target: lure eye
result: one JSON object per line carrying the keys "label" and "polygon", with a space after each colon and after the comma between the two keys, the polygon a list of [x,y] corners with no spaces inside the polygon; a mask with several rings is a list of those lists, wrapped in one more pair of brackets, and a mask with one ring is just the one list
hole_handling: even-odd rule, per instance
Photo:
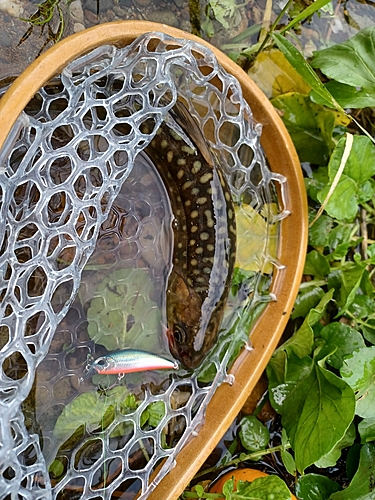
{"label": "lure eye", "polygon": [[105,367],[106,365],[106,360],[104,358],[100,358],[96,360],[96,364],[101,367]]}
{"label": "lure eye", "polygon": [[185,343],[186,339],[186,332],[184,328],[180,325],[175,325],[174,330],[174,337],[175,341],[179,344]]}

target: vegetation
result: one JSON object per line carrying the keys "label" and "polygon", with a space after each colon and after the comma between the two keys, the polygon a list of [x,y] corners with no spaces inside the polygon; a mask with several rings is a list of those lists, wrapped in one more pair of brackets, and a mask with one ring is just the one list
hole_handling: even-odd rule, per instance
{"label": "vegetation", "polygon": [[[268,399],[280,417],[283,437],[279,446],[269,446],[270,436],[266,428],[256,417],[261,407],[254,414],[241,420],[236,437],[225,456],[214,468],[199,472],[197,479],[220,469],[257,462],[268,454],[277,454],[283,464],[286,477],[300,500],[369,500],[375,498],[374,470],[375,458],[375,292],[374,286],[375,242],[373,238],[375,215],[375,153],[373,129],[367,131],[363,125],[375,101],[375,28],[370,27],[363,30],[346,42],[315,52],[310,65],[285,35],[288,29],[276,32],[273,28],[259,49],[250,72],[256,77],[262,74],[264,62],[270,59],[282,69],[281,76],[272,89],[271,101],[279,111],[290,133],[306,173],[306,187],[309,203],[310,229],[304,276],[288,328],[290,336],[275,352],[267,367]],[[204,489],[210,487],[211,481],[204,481],[184,493],[183,498],[218,498],[235,499],[272,498],[276,500],[291,498],[287,488],[275,490],[270,478],[260,478],[253,483],[239,482],[238,490],[234,492],[232,479],[225,483],[222,493],[209,493]],[[331,479],[331,472],[337,467],[344,471],[336,482]],[[235,58],[255,52],[241,51]],[[238,454],[238,441],[243,451]]]}

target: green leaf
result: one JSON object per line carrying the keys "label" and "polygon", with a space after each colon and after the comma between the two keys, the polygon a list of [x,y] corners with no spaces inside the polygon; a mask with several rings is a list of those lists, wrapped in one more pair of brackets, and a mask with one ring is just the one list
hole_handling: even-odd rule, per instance
{"label": "green leaf", "polygon": [[305,264],[304,270],[303,274],[307,275],[311,275],[317,278],[322,278],[328,275],[330,271],[330,266],[325,256],[315,250],[313,250],[307,254]]}
{"label": "green leaf", "polygon": [[339,370],[343,364],[343,359],[357,349],[365,347],[365,344],[362,335],[356,330],[342,323],[336,322],[332,322],[327,325],[319,332],[319,336],[325,340],[325,345],[330,351],[335,350],[336,351],[327,358],[327,363]]}
{"label": "green leaf", "polygon": [[340,458],[342,449],[346,448],[350,446],[354,443],[356,436],[356,431],[354,423],[352,422],[341,441],[339,441],[333,449],[327,454],[316,462],[315,461],[315,465],[320,468],[325,468],[332,467],[336,465],[338,459]]}
{"label": "green leaf", "polygon": [[315,52],[312,64],[313,68],[318,68],[328,77],[341,83],[356,87],[360,87],[364,90],[366,90],[373,96],[375,96],[375,60],[373,56],[375,45],[375,27],[369,27],[364,29],[350,39],[332,47]]}
{"label": "green leaf", "polygon": [[123,413],[128,413],[134,410],[137,406],[136,402],[125,386],[120,385],[113,388],[110,392],[110,397],[103,397],[96,391],[91,391],[80,394],[68,404],[64,408],[57,420],[53,431],[53,435],[55,439],[54,448],[56,453],[61,445],[66,441],[82,426],[85,430],[89,432],[99,429],[105,428],[113,421],[117,407]]}
{"label": "green leaf", "polygon": [[336,483],[328,478],[328,477],[317,474],[306,474],[306,475],[299,477],[296,486],[296,494],[299,500],[327,500],[331,494],[340,490],[340,486]]}
{"label": "green leaf", "polygon": [[[348,384],[331,372],[321,366],[323,362],[317,362],[307,357],[300,360],[293,355],[288,357],[288,362],[286,374],[282,383],[275,382],[272,371],[267,368],[267,373],[269,380],[270,397],[272,404],[276,401],[277,410],[282,416],[282,423],[286,430],[295,454],[296,468],[301,472],[310,465],[316,462],[331,451],[343,437],[353,419],[355,407],[355,400],[353,391]],[[336,423],[332,427],[332,422]]]}
{"label": "green leaf", "polygon": [[370,347],[364,347],[347,356],[340,371],[342,377],[352,388],[356,394],[356,414],[364,418],[372,418],[374,414],[375,402],[375,346]]}
{"label": "green leaf", "polygon": [[350,484],[347,488],[331,495],[330,500],[374,500],[375,498],[374,480],[375,458],[375,445],[368,443],[363,446],[361,450],[360,457],[359,467]]}
{"label": "green leaf", "polygon": [[303,288],[298,295],[295,302],[293,311],[291,317],[293,319],[300,317],[306,317],[311,309],[315,308],[320,301],[324,295],[323,289],[314,285],[310,286],[312,287]]}
{"label": "green leaf", "polygon": [[329,110],[320,105],[313,103],[308,96],[294,92],[279,96],[271,101],[274,106],[282,112],[282,119],[290,134],[299,156],[301,162],[307,162],[323,165],[327,163],[335,145],[332,138],[332,134],[338,114],[334,110]]}
{"label": "green leaf", "polygon": [[341,308],[339,315],[343,315],[348,309],[355,300],[357,291],[360,287],[362,279],[366,272],[366,263],[351,262],[347,261],[343,266],[342,264],[340,271],[341,283],[339,300],[338,301]]}
{"label": "green leaf", "polygon": [[147,421],[149,426],[153,428],[156,428],[164,417],[166,413],[165,403],[162,401],[155,401],[157,402],[150,403],[147,408]]}
{"label": "green leaf", "polygon": [[294,475],[296,474],[296,466],[295,461],[293,457],[289,451],[285,450],[281,450],[280,455],[281,453],[281,458],[284,465],[284,466],[289,474]]}
{"label": "green leaf", "polygon": [[[358,87],[349,86],[335,81],[330,81],[325,84],[326,88],[343,108],[356,108],[375,107],[375,93],[370,90],[358,90]],[[324,104],[324,101],[314,91],[310,95],[313,101],[319,104]]]}
{"label": "green leaf", "polygon": [[320,9],[329,3],[332,0],[315,0],[314,2],[301,12],[293,18],[291,22],[284,28],[280,30],[280,34],[281,34],[288,31],[294,26],[299,23],[299,22],[304,21],[310,16],[311,16]]}
{"label": "green leaf", "polygon": [[291,500],[291,494],[285,483],[277,476],[273,475],[266,477],[258,478],[251,482],[245,481],[238,481],[236,486],[237,490],[230,499],[237,500]]}
{"label": "green leaf", "polygon": [[[326,215],[322,215],[309,229],[309,245],[316,247],[324,247],[328,246],[329,238],[333,229],[334,223],[333,219]],[[314,211],[311,215],[312,215],[312,219],[316,216]],[[319,189],[320,190],[324,188],[322,185]],[[327,172],[327,167],[323,169]],[[327,182],[328,180],[328,172],[327,174]]]}
{"label": "green leaf", "polygon": [[[329,181],[328,173],[328,169],[325,165],[324,167],[319,167],[311,171],[309,178],[305,178],[305,184],[308,196],[314,201],[318,201],[317,196],[320,191],[326,186]],[[309,214],[312,221],[317,213],[314,211],[313,213]],[[323,216],[317,220],[312,227],[313,229],[316,226]],[[329,218],[331,220],[333,225],[333,219]]]}
{"label": "green leaf", "polygon": [[310,354],[311,353],[314,340],[314,333],[312,327],[322,319],[328,304],[332,299],[334,290],[330,289],[321,299],[318,305],[310,310],[299,330],[288,340],[277,349],[277,351],[284,350],[288,352],[288,354],[292,352],[301,358]]}
{"label": "green leaf", "polygon": [[88,332],[90,336],[96,343],[104,345],[108,351],[130,347],[153,351],[158,347],[158,337],[154,333],[158,330],[160,323],[160,311],[156,303],[150,299],[154,287],[146,269],[120,269],[112,273],[101,282],[96,291],[96,296],[92,299],[87,312],[88,326]]}
{"label": "green leaf", "polygon": [[344,111],[324,86],[312,68],[307,62],[297,48],[283,36],[277,33],[272,33],[271,35],[275,42],[288,61],[305,81],[321,98],[326,105],[336,109],[342,113],[344,113]]}
{"label": "green leaf", "polygon": [[[338,220],[343,220],[351,221],[356,217],[358,210],[358,205],[360,201],[368,201],[362,197],[372,196],[372,191],[370,188],[366,196],[365,184],[375,173],[375,148],[370,139],[364,136],[353,136],[353,144],[349,156],[344,168],[343,173],[325,209],[328,214]],[[328,185],[319,192],[317,196],[321,204],[327,196],[341,162],[346,142],[346,137],[342,137],[336,146],[329,161],[328,172],[330,181]]]}
{"label": "green leaf", "polygon": [[370,417],[372,418],[363,419],[358,425],[358,431],[361,438],[361,443],[363,444],[371,441],[375,441],[375,417]]}
{"label": "green leaf", "polygon": [[239,436],[242,444],[245,449],[251,452],[254,452],[262,450],[266,448],[269,442],[270,436],[268,429],[254,416],[249,415],[242,418],[240,423],[240,427]]}

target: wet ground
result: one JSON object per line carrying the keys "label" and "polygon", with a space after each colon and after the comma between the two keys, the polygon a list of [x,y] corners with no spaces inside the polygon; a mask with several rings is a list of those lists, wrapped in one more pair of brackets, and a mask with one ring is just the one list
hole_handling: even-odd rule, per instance
{"label": "wet ground", "polygon": [[[119,20],[138,19],[164,23],[201,36],[226,52],[233,49],[227,45],[240,42],[241,47],[245,49],[257,42],[260,28],[268,28],[285,4],[283,0],[271,2],[267,0],[249,0],[245,2],[238,0],[217,0],[213,2],[194,0],[97,0],[47,0],[39,3],[26,0],[0,0],[0,80],[17,76],[42,52],[55,43],[59,39],[98,24]],[[297,34],[306,56],[315,50],[344,40],[352,36],[361,29],[375,24],[375,1],[341,1],[333,0],[332,4],[328,4],[324,12],[315,15],[298,27]],[[307,1],[295,1],[290,7],[289,18],[302,10],[311,2]],[[288,22],[288,16],[284,16],[281,21],[282,26]],[[251,34],[251,28],[258,24],[257,33]],[[33,19],[33,25],[24,19]],[[246,32],[250,27],[248,37]]]}

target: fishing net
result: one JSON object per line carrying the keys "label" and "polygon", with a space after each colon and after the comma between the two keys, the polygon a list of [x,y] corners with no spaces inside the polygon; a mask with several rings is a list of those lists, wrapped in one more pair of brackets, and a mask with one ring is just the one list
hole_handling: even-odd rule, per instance
{"label": "fishing net", "polygon": [[[198,433],[209,401],[219,384],[230,381],[226,368],[244,342],[253,313],[245,314],[269,298],[270,263],[279,265],[268,245],[279,220],[288,214],[283,200],[284,178],[268,169],[259,142],[261,126],[255,123],[236,79],[224,71],[210,50],[192,41],[175,39],[158,32],[142,36],[125,48],[102,46],[71,63],[36,93],[17,121],[0,154],[1,235],[0,252],[0,362],[0,498],[119,498],[114,493],[125,490],[147,496],[174,465],[175,457],[188,440]],[[266,227],[255,271],[247,270],[245,288],[238,281],[229,301],[218,343],[202,367],[192,374],[182,369],[176,373],[135,375],[107,391],[98,380],[79,382],[87,366],[87,359],[123,347],[144,348],[168,356],[168,348],[161,331],[157,331],[171,256],[171,214],[164,186],[144,151],[164,121],[176,133],[182,133],[169,114],[178,99],[189,110],[220,160],[236,203],[257,214]],[[116,333],[114,314],[120,309],[126,311],[126,321]],[[140,126],[146,121],[153,124],[146,132]],[[276,192],[282,195],[278,204]]]}

